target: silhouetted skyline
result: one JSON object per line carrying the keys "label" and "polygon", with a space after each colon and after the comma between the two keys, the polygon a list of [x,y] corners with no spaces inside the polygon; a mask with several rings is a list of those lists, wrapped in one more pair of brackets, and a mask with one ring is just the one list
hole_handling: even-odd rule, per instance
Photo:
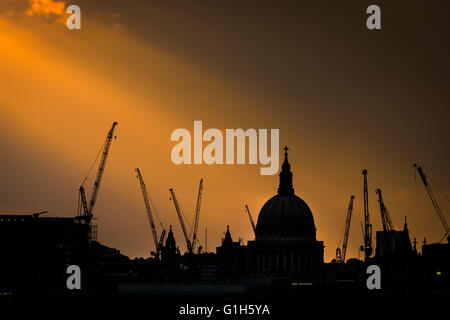
{"label": "silhouetted skyline", "polygon": [[[276,193],[278,176],[259,176],[259,166],[175,166],[170,160],[170,133],[177,128],[192,128],[193,120],[201,120],[207,128],[280,128],[280,144],[292,147],[289,157],[294,168],[294,190],[310,206],[318,229],[317,237],[325,243],[325,262],[333,258],[343,228],[349,196],[355,194],[353,224],[350,231],[347,258],[357,257],[362,238],[359,224],[362,219],[362,190],[361,169],[368,168],[369,202],[374,231],[382,229],[375,189],[380,187],[393,219],[400,225],[407,214],[411,238],[436,242],[442,238],[442,227],[412,165],[416,162],[423,166],[431,180],[446,194],[450,194],[449,139],[449,96],[448,83],[450,47],[448,42],[447,1],[436,1],[430,6],[417,1],[378,2],[382,9],[382,30],[370,33],[365,27],[367,1],[271,3],[253,1],[237,4],[202,2],[169,4],[158,1],[78,1],[83,14],[82,31],[67,31],[57,15],[28,14],[29,0],[0,3],[0,138],[1,160],[0,213],[49,211],[50,216],[72,217],[76,213],[78,188],[104,141],[104,132],[113,121],[120,122],[96,207],[100,241],[130,256],[147,257],[154,248],[138,183],[133,172],[137,166],[144,171],[151,196],[165,225],[172,225],[175,238],[180,243],[183,236],[168,190],[173,187],[188,218],[193,215],[199,178],[204,178],[205,186],[199,230],[201,240],[208,226],[208,248],[215,248],[228,224],[236,237],[253,240],[253,231],[244,208],[247,203],[255,219],[265,201]],[[437,192],[444,213],[448,218],[449,203]]]}

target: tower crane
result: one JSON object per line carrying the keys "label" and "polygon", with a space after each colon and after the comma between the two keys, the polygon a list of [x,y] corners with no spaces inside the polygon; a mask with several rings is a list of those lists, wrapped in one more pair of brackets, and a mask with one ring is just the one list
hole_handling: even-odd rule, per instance
{"label": "tower crane", "polygon": [[247,212],[252,228],[255,235],[256,237],[256,229],[254,221],[251,215],[250,211],[247,204],[246,206],[245,204],[245,211]]}
{"label": "tower crane", "polygon": [[[336,250],[336,261],[340,263],[346,262],[345,261],[346,252],[347,246],[350,227],[351,218],[353,209],[353,201],[354,197],[353,194],[350,198],[344,229],[343,235],[340,240],[338,247]],[[340,246],[342,242],[342,248],[341,250]]]}
{"label": "tower crane", "polygon": [[378,199],[380,207],[380,211],[383,228],[385,232],[394,230],[394,226],[389,213],[384,203],[382,196],[382,192],[380,188],[379,188],[375,191],[378,196]]}
{"label": "tower crane", "polygon": [[161,251],[161,247],[162,248],[165,237],[166,231],[164,227],[161,233],[157,248],[159,249],[157,249],[157,253],[158,255]]}
{"label": "tower crane", "polygon": [[197,235],[199,222],[200,208],[203,190],[203,179],[200,180],[198,195],[194,220],[193,230],[192,239],[192,251],[195,251],[196,245],[198,241],[197,239]]}
{"label": "tower crane", "polygon": [[87,176],[79,189],[79,197],[83,207],[79,206],[79,216],[85,220],[89,225],[93,216],[93,210],[95,205],[99,190],[104,171],[112,140],[115,128],[119,124],[116,122],[114,122],[111,127],[107,135],[104,145],[102,149],[102,155],[93,188],[90,199],[89,206],[87,202],[83,184],[87,180]]}
{"label": "tower crane", "polygon": [[[361,220],[360,223],[362,234],[363,244],[364,242],[365,236],[364,234],[364,230],[363,223]],[[360,246],[360,250],[358,254],[359,257],[360,252],[363,252],[364,250],[364,244]]]}
{"label": "tower crane", "polygon": [[31,215],[35,218],[38,218],[40,215],[48,213],[48,211],[42,211],[40,212],[34,213]]}
{"label": "tower crane", "polygon": [[427,178],[421,166],[417,166],[417,164],[414,164],[414,166],[418,172],[421,178],[427,192],[431,200],[436,212],[438,215],[440,219],[445,231],[445,235],[449,243],[450,243],[450,230],[446,220],[438,204],[428,183]]}
{"label": "tower crane", "polygon": [[[78,216],[86,219],[88,215],[89,209],[88,207],[85,193],[84,188],[83,186],[80,186],[79,191],[79,201]],[[81,201],[82,206],[81,208],[80,203]]]}
{"label": "tower crane", "polygon": [[143,178],[139,168],[136,168],[135,171],[139,180],[140,185],[148,217],[155,245],[156,255],[158,257],[163,243],[166,231],[162,225],[162,232],[160,237],[158,241],[157,231],[155,226],[153,217],[151,209],[150,202],[146,186]]}
{"label": "tower crane", "polygon": [[[338,247],[336,250],[336,261],[339,263],[344,263],[345,261],[347,246],[349,234],[351,218],[352,217],[353,205],[354,196],[353,194],[350,198],[344,229],[343,235],[340,240],[339,243]],[[342,241],[342,250],[340,247]]]}
{"label": "tower crane", "polygon": [[171,192],[171,197],[173,201],[175,208],[179,218],[183,233],[186,241],[188,252],[191,253],[193,252],[191,242],[188,235],[183,218],[182,212],[176,197],[175,193],[172,188],[168,190]]}
{"label": "tower crane", "polygon": [[372,226],[370,223],[369,209],[368,202],[368,194],[367,175],[367,171],[365,168],[362,172],[363,176],[363,184],[364,206],[364,246],[365,260],[367,260],[372,254],[373,249],[372,246]]}

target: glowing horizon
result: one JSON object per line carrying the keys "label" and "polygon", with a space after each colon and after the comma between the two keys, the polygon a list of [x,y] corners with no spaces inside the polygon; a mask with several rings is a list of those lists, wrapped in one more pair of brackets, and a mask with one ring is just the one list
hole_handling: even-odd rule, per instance
{"label": "glowing horizon", "polygon": [[[325,261],[333,259],[343,227],[350,195],[356,195],[347,258],[357,257],[362,238],[359,224],[362,218],[362,168],[368,168],[370,210],[374,231],[381,229],[379,210],[374,189],[380,187],[392,216],[399,226],[407,214],[411,240],[416,237],[419,245],[425,236],[430,243],[440,241],[443,230],[422,185],[414,179],[413,163],[420,161],[429,175],[444,192],[450,193],[448,155],[441,145],[448,137],[446,93],[438,88],[434,92],[421,77],[405,76],[402,81],[379,83],[380,93],[374,93],[372,77],[360,74],[365,67],[371,72],[375,72],[366,61],[365,40],[354,40],[355,61],[347,62],[348,56],[340,50],[345,44],[311,43],[307,39],[320,39],[320,29],[307,34],[304,27],[296,30],[305,40],[297,49],[289,40],[289,31],[280,21],[280,28],[286,28],[274,41],[268,35],[278,30],[266,30],[256,16],[253,31],[242,27],[238,16],[235,23],[243,32],[237,35],[219,20],[214,28],[206,28],[212,23],[198,11],[187,14],[153,5],[154,19],[140,20],[144,30],[134,29],[127,11],[118,11],[121,6],[105,13],[82,2],[92,15],[83,18],[83,30],[67,31],[51,9],[42,9],[43,14],[27,14],[31,3],[18,1],[5,8],[0,7],[0,86],[0,145],[3,155],[0,167],[4,182],[1,189],[0,210],[6,212],[32,212],[49,210],[48,216],[73,216],[76,210],[77,190],[103,142],[112,121],[118,121],[117,137],[112,146],[94,215],[99,219],[99,241],[132,257],[148,255],[153,246],[144,206],[134,168],[141,168],[151,195],[166,227],[172,224],[177,243],[184,252],[185,244],[168,189],[173,187],[186,214],[192,218],[199,178],[205,179],[204,198],[200,215],[199,239],[204,242],[204,229],[208,227],[208,249],[214,251],[229,224],[233,238],[253,239],[253,232],[243,205],[248,204],[255,220],[261,207],[278,189],[278,175],[260,176],[258,165],[210,166],[206,165],[176,166],[171,162],[170,153],[175,143],[169,140],[172,131],[178,128],[192,128],[193,120],[202,120],[206,128],[280,128],[280,148],[289,145],[295,192],[311,207],[317,229],[317,239],[325,242]],[[390,79],[391,64],[381,66],[373,78]],[[196,37],[187,45],[183,32],[192,32]],[[158,30],[151,24],[166,21],[169,16],[172,20]],[[448,202],[439,198],[444,214],[448,215]],[[351,71],[346,71],[335,65],[334,56]],[[423,107],[424,101],[433,106],[425,115]],[[423,90],[405,90],[420,85]],[[324,48],[334,48],[329,56]],[[182,52],[175,45],[187,46]],[[341,41],[351,41],[341,35]]]}

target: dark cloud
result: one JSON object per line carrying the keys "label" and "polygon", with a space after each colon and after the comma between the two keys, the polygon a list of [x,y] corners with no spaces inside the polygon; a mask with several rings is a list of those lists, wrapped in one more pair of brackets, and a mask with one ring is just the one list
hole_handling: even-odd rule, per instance
{"label": "dark cloud", "polygon": [[[288,1],[276,2],[246,1],[238,3],[204,1],[167,3],[160,1],[79,1],[86,18],[108,25],[119,23],[134,34],[138,34],[145,41],[155,43],[231,80],[243,82],[254,88],[255,92],[269,90],[276,95],[315,102],[328,98],[323,93],[330,97],[330,104],[337,99],[362,99],[369,94],[376,100],[378,95],[372,91],[376,87],[378,92],[393,93],[396,99],[404,98],[406,92],[418,87],[425,89],[438,102],[436,94],[448,96],[447,88],[449,63],[446,58],[450,52],[447,39],[449,29],[446,20],[448,1],[437,1],[425,7],[422,2],[414,1],[378,2],[382,9],[382,31],[369,32],[365,27],[367,1],[346,1],[336,2],[324,1],[292,2]],[[398,108],[409,110],[416,108],[414,104],[397,104]],[[355,106],[348,111],[358,112],[359,107]]]}
{"label": "dark cloud", "polygon": [[3,16],[9,17],[22,15],[26,13],[27,9],[29,9],[30,5],[29,1],[27,0],[4,0],[0,1],[0,17]]}

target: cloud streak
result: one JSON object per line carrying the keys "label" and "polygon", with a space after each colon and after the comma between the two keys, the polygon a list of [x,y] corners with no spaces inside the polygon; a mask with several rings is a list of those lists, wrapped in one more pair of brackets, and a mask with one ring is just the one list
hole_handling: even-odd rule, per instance
{"label": "cloud streak", "polygon": [[63,1],[43,0],[30,0],[30,6],[31,6],[29,10],[26,11],[27,15],[43,15],[47,17],[47,18],[51,16],[52,15],[63,15],[64,13],[65,4]]}

